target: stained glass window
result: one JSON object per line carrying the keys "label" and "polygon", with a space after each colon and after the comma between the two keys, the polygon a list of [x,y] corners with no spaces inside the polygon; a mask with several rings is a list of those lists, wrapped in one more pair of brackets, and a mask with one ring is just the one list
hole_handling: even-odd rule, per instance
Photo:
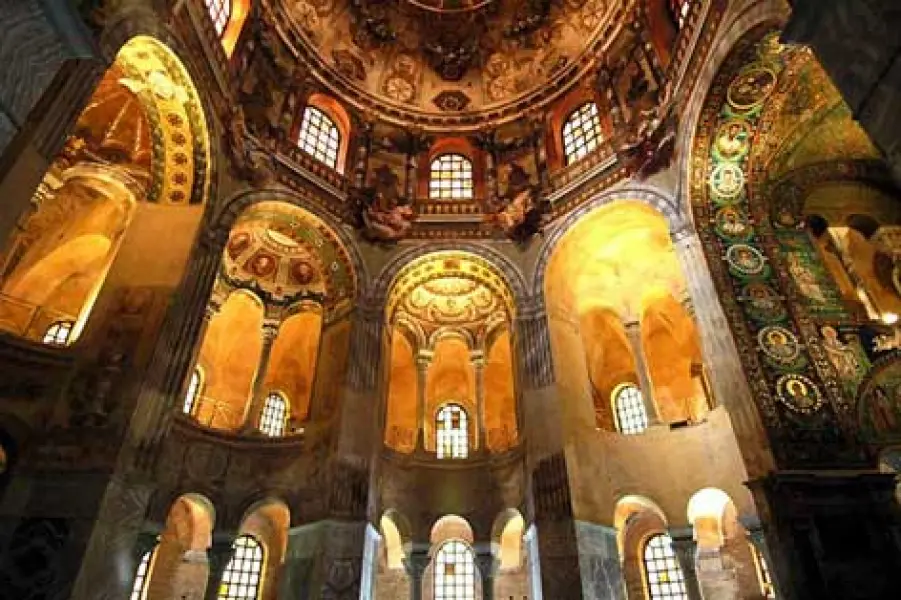
{"label": "stained glass window", "polygon": [[434,600],[475,600],[475,570],[472,550],[464,543],[460,541],[449,541],[441,546],[436,557],[434,582],[435,588]]}
{"label": "stained glass window", "polygon": [[460,405],[450,404],[441,408],[437,415],[436,429],[437,433],[437,455],[438,459],[447,458],[468,458],[468,438],[467,415],[465,411]]}
{"label": "stained glass window", "polygon": [[650,538],[645,545],[644,558],[646,581],[650,600],[689,600],[683,574],[678,564],[677,559],[672,548],[672,540],[668,535],[658,534]]}
{"label": "stained glass window", "polygon": [[149,571],[155,548],[144,553],[138,565],[133,584],[130,600],[143,600],[146,596],[149,579]]}
{"label": "stained glass window", "polygon": [[681,29],[683,26],[690,10],[692,4],[692,0],[670,0],[670,7],[674,18],[678,27]]}
{"label": "stained glass window", "polygon": [[266,398],[260,420],[260,431],[272,437],[284,436],[287,418],[287,404],[283,396],[278,393],[270,393]]}
{"label": "stained glass window", "polygon": [[459,154],[444,154],[434,159],[431,165],[429,189],[429,198],[443,200],[459,200],[472,199],[474,196],[473,169],[471,161]]}
{"label": "stained glass window", "polygon": [[775,587],[773,583],[769,568],[764,556],[754,544],[749,544],[754,558],[761,587],[761,591],[764,597],[768,599],[776,599]]}
{"label": "stained glass window", "polygon": [[218,595],[219,600],[257,600],[260,591],[264,557],[262,545],[253,537],[248,535],[242,535],[237,538],[233,545],[234,553],[223,574],[222,580]]}
{"label": "stained glass window", "polygon": [[575,109],[566,120],[562,132],[564,152],[567,165],[572,164],[582,159],[597,148],[602,138],[600,119],[597,106],[594,102],[588,102]]}
{"label": "stained glass window", "polygon": [[184,400],[183,408],[183,412],[188,415],[194,415],[200,395],[202,384],[202,375],[199,368],[195,368],[192,374]]}
{"label": "stained glass window", "polygon": [[336,168],[340,143],[340,133],[334,121],[319,108],[309,106],[305,109],[297,145],[304,151],[316,159],[332,168]]}
{"label": "stained glass window", "polygon": [[205,0],[211,18],[218,36],[222,36],[226,28],[231,17],[232,7],[232,0]]}
{"label": "stained glass window", "polygon": [[614,403],[618,430],[624,434],[637,434],[642,432],[647,428],[648,423],[641,391],[635,385],[625,385],[618,388],[615,392]]}
{"label": "stained glass window", "polygon": [[69,321],[60,321],[51,325],[46,331],[42,341],[46,344],[62,346],[67,345],[75,322]]}

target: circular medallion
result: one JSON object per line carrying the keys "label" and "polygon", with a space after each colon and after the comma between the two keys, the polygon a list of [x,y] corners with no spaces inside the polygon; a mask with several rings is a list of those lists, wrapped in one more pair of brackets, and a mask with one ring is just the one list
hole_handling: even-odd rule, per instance
{"label": "circular medallion", "polygon": [[781,297],[766,283],[758,281],[749,283],[743,288],[741,297],[744,303],[745,309],[749,316],[759,322],[772,322],[783,321],[787,315]]}
{"label": "circular medallion", "polygon": [[801,348],[796,335],[788,329],[781,326],[776,325],[765,327],[758,332],[758,343],[762,352],[766,357],[779,364],[784,365],[790,365],[796,363],[800,355]]}
{"label": "circular medallion", "polygon": [[745,181],[744,173],[740,167],[732,163],[720,163],[712,172],[709,179],[709,183],[711,190],[715,196],[714,200],[720,202],[733,200],[738,197],[743,189]]}
{"label": "circular medallion", "polygon": [[762,104],[771,94],[775,87],[777,78],[774,72],[767,68],[759,66],[750,68],[735,78],[730,85],[727,92],[727,100],[733,108],[743,112],[748,111]]}
{"label": "circular medallion", "polygon": [[745,213],[736,207],[731,205],[727,205],[717,211],[714,220],[714,228],[716,232],[720,237],[729,241],[748,241],[753,235],[753,229]]}
{"label": "circular medallion", "polygon": [[272,255],[264,253],[258,253],[250,262],[248,266],[251,274],[257,277],[264,278],[269,276],[275,271],[277,264],[276,258]]}
{"label": "circular medallion", "polygon": [[307,285],[313,282],[316,277],[316,268],[310,263],[304,260],[292,261],[290,273],[295,282],[301,285]]}
{"label": "circular medallion", "polygon": [[766,264],[765,259],[759,250],[750,245],[738,243],[731,246],[727,249],[726,258],[732,272],[740,276],[754,276],[761,275],[764,271]]}
{"label": "circular medallion", "polygon": [[785,374],[776,381],[776,393],[780,402],[795,413],[810,414],[820,409],[823,404],[822,394],[812,380],[805,376],[797,374]]}
{"label": "circular medallion", "polygon": [[720,126],[717,132],[714,145],[715,157],[727,161],[737,161],[747,155],[750,145],[751,131],[751,127],[749,123],[743,119],[731,119]]}
{"label": "circular medallion", "polygon": [[249,233],[245,232],[241,232],[232,236],[227,243],[227,251],[230,258],[236,259],[246,250],[250,247],[252,239]]}

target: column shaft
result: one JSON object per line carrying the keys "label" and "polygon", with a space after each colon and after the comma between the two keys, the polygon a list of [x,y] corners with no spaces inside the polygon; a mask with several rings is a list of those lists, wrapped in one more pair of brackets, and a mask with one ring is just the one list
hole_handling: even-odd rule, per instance
{"label": "column shaft", "polygon": [[691,529],[690,531],[677,533],[671,532],[672,547],[678,561],[684,577],[689,600],[703,600],[697,578],[695,559],[697,544],[693,537]]}
{"label": "column shaft", "polygon": [[426,392],[428,369],[431,361],[430,357],[421,355],[416,359],[417,379],[416,400],[417,404],[416,409],[416,432],[415,445],[416,449],[424,449],[425,441],[424,437],[425,417]]}
{"label": "column shaft", "polygon": [[483,356],[473,357],[472,365],[474,370],[476,403],[477,407],[478,445],[478,450],[483,451],[487,450],[487,441],[488,437],[487,433],[486,406],[484,379],[485,363]]}
{"label": "column shaft", "polygon": [[206,590],[204,596],[204,600],[218,600],[224,572],[234,553],[233,539],[230,537],[225,537],[218,539],[214,539],[210,547],[207,552],[208,556],[208,577]]}
{"label": "column shaft", "polygon": [[267,321],[263,324],[262,335],[263,343],[257,370],[255,374],[250,405],[244,419],[243,431],[248,432],[257,428],[265,400],[265,392],[264,385],[274,343],[277,337],[279,324],[275,322]]}
{"label": "column shaft", "polygon": [[661,423],[660,413],[654,395],[654,390],[648,367],[639,323],[635,321],[624,324],[626,334],[630,344],[635,362],[636,373],[638,377],[642,394],[642,398],[649,426],[657,425]]}

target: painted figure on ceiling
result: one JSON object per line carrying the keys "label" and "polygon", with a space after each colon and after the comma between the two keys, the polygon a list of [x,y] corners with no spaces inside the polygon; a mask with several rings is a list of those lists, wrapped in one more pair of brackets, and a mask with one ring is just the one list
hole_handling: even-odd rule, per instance
{"label": "painted figure on ceiling", "polygon": [[364,190],[363,205],[361,209],[361,217],[364,228],[364,235],[375,241],[394,242],[406,236],[412,226],[414,215],[413,209],[399,193],[399,177],[386,165],[381,165],[375,172],[375,185],[371,188]]}

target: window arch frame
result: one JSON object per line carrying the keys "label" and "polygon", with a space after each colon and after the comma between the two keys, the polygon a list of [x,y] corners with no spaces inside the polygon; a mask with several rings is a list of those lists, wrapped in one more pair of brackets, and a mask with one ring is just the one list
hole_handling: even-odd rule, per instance
{"label": "window arch frame", "polygon": [[[578,104],[568,112],[563,120],[560,130],[560,140],[564,166],[568,167],[581,161],[597,150],[604,141],[604,134],[598,105],[594,100],[589,99]],[[578,134],[570,131],[577,127],[583,128]],[[583,114],[587,108],[589,114]],[[586,125],[590,125],[590,129],[585,129]]]}
{"label": "window arch frame", "polygon": [[[611,403],[617,432],[623,435],[638,435],[647,430],[649,422],[644,403],[643,393],[639,386],[632,382],[625,382],[616,386],[611,393]],[[630,412],[624,414],[624,410],[621,406],[621,400],[627,400],[638,403],[624,408]],[[624,394],[633,390],[637,393],[632,398],[624,398]],[[640,419],[641,423],[637,425],[631,423],[631,421]],[[624,417],[628,419],[624,425]]]}
{"label": "window arch frame", "polygon": [[190,417],[196,417],[205,383],[205,374],[203,368],[197,364],[192,371],[189,380],[187,389],[183,399],[182,413]]}
{"label": "window arch frame", "polygon": [[[475,561],[475,552],[465,540],[457,538],[443,540],[435,552],[432,590],[434,600],[476,600],[477,587],[477,577]],[[452,573],[449,583],[443,580],[447,576],[446,572],[442,573],[439,569],[442,565],[442,558],[448,555],[448,547],[461,551],[453,555],[464,557],[464,566],[467,567],[462,574]],[[456,577],[462,577],[464,581],[462,586],[456,583]],[[456,592],[462,588],[464,596],[459,596]],[[448,564],[459,565],[456,561]]]}
{"label": "window arch frame", "polygon": [[[436,455],[439,460],[456,460],[467,459],[471,450],[469,434],[469,415],[466,409],[460,402],[447,402],[438,407],[434,419],[435,427]],[[448,414],[451,421],[455,412],[460,413],[460,428],[446,428],[441,416]]]}
{"label": "window arch frame", "polygon": [[[318,104],[308,103],[303,109],[300,119],[296,142],[298,148],[313,159],[322,164],[336,171],[341,171],[342,163],[343,147],[346,143],[346,137],[336,116],[329,110]],[[324,149],[319,146],[320,142],[327,144]]]}
{"label": "window arch frame", "polygon": [[[258,421],[258,430],[265,435],[272,437],[284,437],[287,432],[287,423],[289,416],[289,405],[287,395],[283,392],[279,390],[272,390],[267,393],[262,407]],[[281,403],[281,420],[277,421],[279,411],[269,402],[276,399]],[[272,425],[280,425],[280,429],[269,429],[270,420]]]}
{"label": "window arch frame", "polygon": [[[223,572],[220,587],[217,593],[217,600],[259,600],[262,596],[266,567],[266,549],[263,543],[254,535],[243,533],[236,538],[232,545],[232,554]],[[247,574],[252,578],[256,576],[255,588],[252,595],[236,595],[231,594],[229,578],[237,575],[238,582],[242,574]],[[240,555],[239,548],[248,546],[239,545],[240,540],[249,540],[253,543],[249,547],[259,552],[258,557],[254,555],[248,558]],[[248,571],[243,568],[245,561],[252,568]],[[259,566],[256,571],[252,570],[253,565]],[[241,561],[238,565],[234,564],[237,559]]]}
{"label": "window arch frame", "polygon": [[132,582],[132,590],[128,600],[145,600],[149,589],[150,578],[159,545],[156,544],[151,548],[143,553],[135,570]]}
{"label": "window arch frame", "polygon": [[[658,531],[645,537],[641,545],[641,555],[642,577],[643,583],[648,600],[689,600],[684,574],[675,552],[672,548],[672,538],[666,532]],[[677,578],[664,582],[682,588],[676,591],[662,590],[656,592],[653,586],[658,584],[651,581],[652,574],[665,573],[669,579],[675,573],[679,574]],[[657,556],[652,556],[650,560],[663,562],[663,568],[650,569],[649,550],[655,551],[660,550]],[[658,548],[656,543],[658,539],[668,543]],[[654,562],[655,567],[659,567],[659,563]]]}
{"label": "window arch frame", "polygon": [[[46,329],[42,339],[43,344],[61,347],[69,346],[75,326],[75,321],[71,320],[60,320],[54,322]],[[59,331],[64,331],[64,337],[60,338]]]}
{"label": "window arch frame", "polygon": [[[429,161],[427,187],[428,201],[453,202],[465,202],[474,200],[476,195],[475,164],[471,157],[460,151],[449,148],[430,157]],[[442,162],[446,159],[451,160],[449,164],[442,166]],[[460,165],[461,169],[456,169],[454,165]],[[439,176],[436,180],[436,172]]]}

